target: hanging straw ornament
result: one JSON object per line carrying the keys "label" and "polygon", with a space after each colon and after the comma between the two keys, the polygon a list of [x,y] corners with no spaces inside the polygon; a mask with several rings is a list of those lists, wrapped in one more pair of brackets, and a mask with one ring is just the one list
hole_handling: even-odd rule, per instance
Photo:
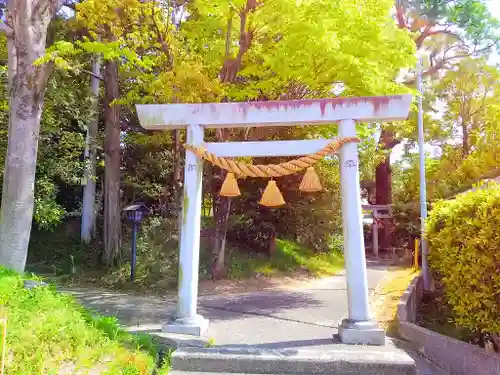
{"label": "hanging straw ornament", "polygon": [[266,187],[259,203],[262,205],[270,207],[275,207],[284,205],[285,203],[284,199],[281,193],[274,180],[270,180]]}
{"label": "hanging straw ornament", "polygon": [[299,187],[299,190],[306,192],[317,192],[323,190],[320,180],[314,168],[315,167],[308,167],[306,172]]}
{"label": "hanging straw ornament", "polygon": [[237,180],[234,174],[235,173],[228,172],[221,188],[220,192],[220,196],[230,197],[234,197],[242,195],[241,194],[238,185]]}

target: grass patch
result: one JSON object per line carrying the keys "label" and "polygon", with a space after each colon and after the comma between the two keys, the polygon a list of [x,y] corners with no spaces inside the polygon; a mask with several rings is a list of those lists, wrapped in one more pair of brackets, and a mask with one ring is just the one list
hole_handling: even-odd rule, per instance
{"label": "grass patch", "polygon": [[149,335],[133,335],[122,330],[115,317],[106,317],[92,314],[76,302],[73,297],[56,292],[52,286],[35,288],[28,291],[23,285],[23,277],[0,266],[0,310],[7,319],[7,328],[5,366],[6,373],[20,375],[45,374],[62,374],[139,375],[155,373],[159,375],[167,373],[168,363],[159,364],[160,350],[155,340]]}
{"label": "grass patch", "polygon": [[227,260],[228,268],[228,277],[232,279],[244,279],[253,277],[259,274],[269,277],[300,272],[313,276],[324,276],[336,274],[339,270],[343,269],[344,261],[342,252],[336,251],[332,251],[325,253],[316,253],[291,241],[278,239],[276,245],[276,251],[272,257],[260,254],[243,253],[233,248],[228,254]]}
{"label": "grass patch", "polygon": [[400,299],[413,279],[418,273],[415,269],[411,268],[390,271],[388,276],[376,289],[373,298],[372,306],[376,320],[380,322],[381,327],[385,329],[388,336],[395,337],[398,335],[397,319],[396,320],[397,307]]}
{"label": "grass patch", "polygon": [[[97,285],[106,288],[163,293],[176,290],[178,283],[179,248],[177,238],[173,236],[172,221],[152,218],[141,226],[137,242],[137,265],[135,282],[130,282],[130,250],[129,235],[124,235],[122,263],[117,267],[110,269],[103,267],[100,261],[100,253],[97,248],[86,248],[68,234],[62,225],[54,233],[34,232],[31,239],[27,269],[53,281],[59,285]],[[266,254],[233,246],[228,241],[226,253],[226,274],[228,279],[236,280],[287,275],[292,276],[322,276],[335,274],[343,268],[343,257],[341,241],[332,242],[331,246],[332,250],[328,252],[317,252],[287,240],[277,240],[275,254],[271,257]],[[213,257],[210,238],[204,236],[201,241],[200,256],[199,280],[211,279]]]}

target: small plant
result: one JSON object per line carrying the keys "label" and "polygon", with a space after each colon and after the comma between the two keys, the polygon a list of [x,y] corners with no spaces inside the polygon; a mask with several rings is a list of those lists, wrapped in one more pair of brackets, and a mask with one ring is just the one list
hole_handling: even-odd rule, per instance
{"label": "small plant", "polygon": [[206,348],[210,348],[215,347],[216,343],[215,338],[211,337],[211,339],[210,337],[205,345]]}

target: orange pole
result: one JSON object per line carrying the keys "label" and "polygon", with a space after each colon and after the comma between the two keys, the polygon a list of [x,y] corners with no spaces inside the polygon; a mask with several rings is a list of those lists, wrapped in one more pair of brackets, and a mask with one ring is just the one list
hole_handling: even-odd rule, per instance
{"label": "orange pole", "polygon": [[419,254],[420,242],[419,238],[415,238],[415,243],[414,260],[414,268],[417,270],[419,270]]}

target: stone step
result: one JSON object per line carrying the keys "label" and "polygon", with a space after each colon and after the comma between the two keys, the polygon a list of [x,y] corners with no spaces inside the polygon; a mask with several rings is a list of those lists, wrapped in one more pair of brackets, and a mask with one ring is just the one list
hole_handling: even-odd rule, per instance
{"label": "stone step", "polygon": [[[213,374],[222,375],[263,375],[261,374],[244,374],[238,373],[238,374],[226,372],[226,373],[203,372],[178,371],[174,370],[173,370],[174,371],[169,371],[168,375],[215,375]],[[269,375],[285,375],[283,374],[266,374]]]}
{"label": "stone step", "polygon": [[416,375],[416,369],[414,360],[402,350],[390,345],[380,347],[354,346],[336,344],[312,348],[289,348],[285,349],[261,348],[253,346],[230,346],[210,348],[180,348],[173,353],[171,359],[173,374],[184,375],[193,375],[197,373],[214,373],[223,374],[227,373],[250,374],[277,374],[312,375],[316,374],[329,375]]}

